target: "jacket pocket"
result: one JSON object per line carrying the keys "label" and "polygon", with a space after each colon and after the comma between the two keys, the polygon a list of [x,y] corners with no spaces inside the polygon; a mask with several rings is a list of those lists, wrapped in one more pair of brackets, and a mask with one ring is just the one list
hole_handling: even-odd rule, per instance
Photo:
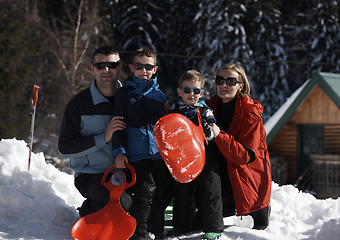
{"label": "jacket pocket", "polygon": [[237,193],[235,193],[235,200],[237,199],[244,209],[249,209],[257,202],[258,196],[258,187],[254,176],[251,169],[246,166],[242,168],[235,170],[233,176],[234,179],[231,179],[231,181],[235,181],[233,185]]}
{"label": "jacket pocket", "polygon": [[89,164],[89,160],[87,156],[81,156],[83,157],[78,157],[70,159],[69,162],[69,167],[72,169],[82,169],[86,168]]}

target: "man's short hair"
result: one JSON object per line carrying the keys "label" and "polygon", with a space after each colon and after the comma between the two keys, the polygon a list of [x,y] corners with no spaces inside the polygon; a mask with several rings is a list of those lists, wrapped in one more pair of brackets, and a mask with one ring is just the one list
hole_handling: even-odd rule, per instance
{"label": "man's short hair", "polygon": [[100,54],[104,54],[106,56],[113,54],[114,55],[118,55],[119,57],[119,54],[117,50],[113,47],[108,45],[103,45],[105,46],[101,46],[94,50],[92,55],[92,59],[91,61],[93,65],[94,63],[94,59],[96,55]]}

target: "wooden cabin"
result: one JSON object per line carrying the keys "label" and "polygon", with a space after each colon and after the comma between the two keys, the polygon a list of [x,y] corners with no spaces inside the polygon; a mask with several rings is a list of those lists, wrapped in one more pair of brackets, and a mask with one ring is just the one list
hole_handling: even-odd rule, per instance
{"label": "wooden cabin", "polygon": [[315,74],[298,89],[293,94],[265,124],[267,135],[267,142],[272,165],[272,170],[273,180],[280,184],[293,184],[303,190],[313,192],[317,198],[334,197],[340,197],[340,74],[326,73],[319,72]]}

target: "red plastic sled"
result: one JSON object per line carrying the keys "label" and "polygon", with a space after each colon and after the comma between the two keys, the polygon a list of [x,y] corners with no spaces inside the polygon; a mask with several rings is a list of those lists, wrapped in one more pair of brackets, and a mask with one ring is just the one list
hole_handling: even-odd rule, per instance
{"label": "red plastic sled", "polygon": [[190,120],[182,114],[172,113],[165,116],[158,120],[154,127],[153,134],[156,145],[163,159],[174,179],[179,182],[184,183],[192,182],[202,171],[205,163],[205,153],[204,140],[207,142],[200,120],[200,114],[197,108],[199,126],[197,126]]}
{"label": "red plastic sled", "polygon": [[[73,239],[84,240],[128,240],[133,234],[136,227],[136,220],[124,211],[120,204],[120,197],[123,191],[134,184],[136,180],[135,172],[131,165],[127,164],[128,167],[132,174],[132,179],[130,183],[127,182],[125,174],[121,171],[114,172],[108,183],[105,179],[112,169],[115,168],[115,165],[111,166],[105,173],[102,179],[102,183],[110,192],[110,201],[105,207],[97,212],[84,216],[77,221],[72,228],[71,233]],[[124,182],[117,182],[115,178],[118,176],[124,176]]]}

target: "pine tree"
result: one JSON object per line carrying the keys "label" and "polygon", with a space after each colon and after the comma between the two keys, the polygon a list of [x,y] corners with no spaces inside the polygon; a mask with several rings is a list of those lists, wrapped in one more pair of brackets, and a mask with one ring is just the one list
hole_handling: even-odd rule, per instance
{"label": "pine tree", "polygon": [[190,43],[197,33],[197,26],[193,22],[196,13],[199,9],[200,0],[187,1],[185,0],[180,0],[172,2],[166,16],[166,34],[164,48],[164,55],[160,55],[159,57],[162,70],[161,81],[167,86],[165,89],[165,93],[172,104],[178,100],[178,96],[176,91],[178,78],[185,71],[192,68],[192,66],[187,59],[190,58]]}
{"label": "pine tree", "polygon": [[339,1],[335,1],[323,0],[324,1],[319,1],[316,7],[317,19],[315,22],[314,29],[315,31],[314,38],[311,44],[310,48],[313,55],[312,62],[319,64],[313,65],[313,71],[333,72],[338,73],[340,72],[340,30],[340,6]]}
{"label": "pine tree", "polygon": [[164,29],[165,23],[164,17],[168,8],[169,1],[155,0],[156,1],[140,0],[124,1],[118,0],[113,2],[110,7],[111,13],[112,29],[114,37],[115,38],[120,49],[130,51],[134,51],[139,48],[145,46],[157,51],[164,49],[165,35]]}
{"label": "pine tree", "polygon": [[281,13],[280,9],[281,5],[280,2],[264,1],[244,1],[247,12],[247,18],[244,18],[242,23],[245,27],[247,34],[247,40],[252,50],[254,57],[256,63],[254,67],[248,70],[248,76],[253,83],[252,88],[252,96],[259,101],[265,106],[263,116],[264,122],[268,119],[272,113],[278,109],[283,104],[290,93],[287,76],[288,69],[289,67],[286,61],[287,57],[284,47],[285,44],[280,23]]}
{"label": "pine tree", "polygon": [[329,1],[325,0],[315,1],[299,0],[295,1],[291,0],[286,2],[283,6],[282,11],[282,20],[281,24],[283,28],[283,35],[285,39],[285,50],[289,64],[289,72],[287,73],[289,77],[289,84],[291,91],[295,90],[304,82],[311,77],[315,71],[335,72],[339,72],[340,53],[339,50],[340,41],[339,22],[339,10],[340,6],[338,1]]}
{"label": "pine tree", "polygon": [[206,98],[213,94],[214,85],[212,81],[215,76],[217,70],[224,64],[230,62],[237,62],[243,65],[246,69],[246,71],[254,66],[253,58],[253,54],[247,41],[247,35],[244,27],[242,24],[242,19],[246,17],[246,10],[244,5],[239,3],[239,1],[212,1],[206,0],[200,2],[198,12],[197,12],[192,24],[196,25],[197,31],[191,40],[189,47],[191,55],[203,57],[200,59],[188,59],[192,66],[202,72],[207,78],[207,85]]}

